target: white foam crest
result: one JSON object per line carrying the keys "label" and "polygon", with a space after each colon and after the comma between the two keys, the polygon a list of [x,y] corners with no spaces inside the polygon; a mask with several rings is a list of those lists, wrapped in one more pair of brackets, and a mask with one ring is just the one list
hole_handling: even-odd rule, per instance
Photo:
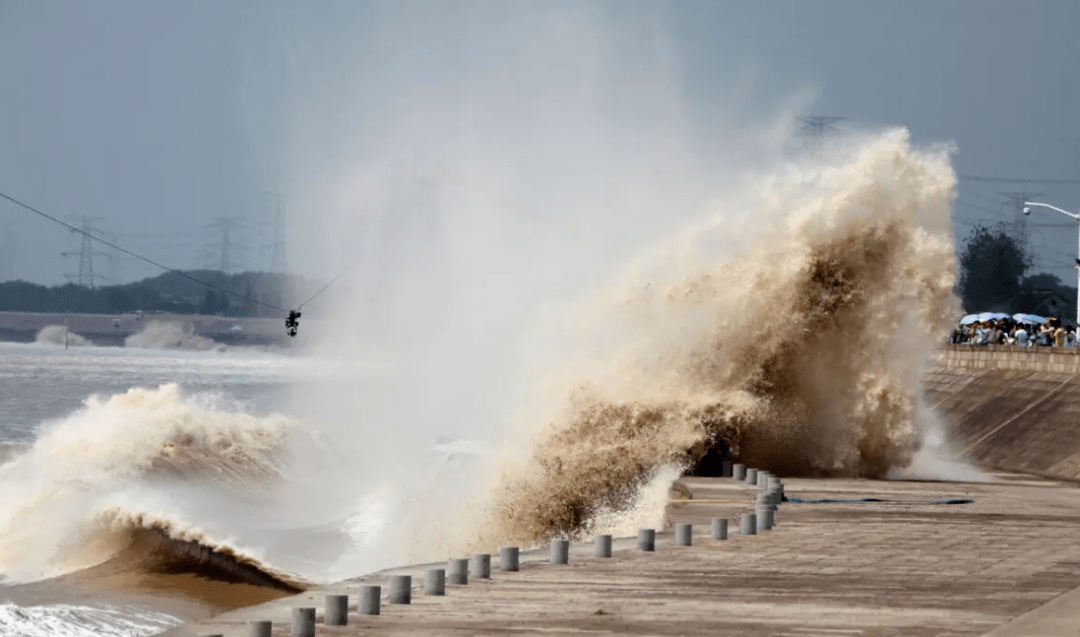
{"label": "white foam crest", "polygon": [[158,321],[150,321],[140,331],[125,338],[125,347],[132,348],[203,351],[225,351],[226,347],[208,338],[200,336],[194,334],[194,327],[189,323]]}
{"label": "white foam crest", "polygon": [[35,337],[35,342],[45,344],[69,347],[81,347],[94,345],[89,340],[69,330],[68,326],[60,325],[49,325],[41,329]]}
{"label": "white foam crest", "polygon": [[9,580],[31,580],[60,574],[97,563],[121,547],[98,535],[116,521],[116,511],[174,522],[172,528],[210,535],[213,531],[226,543],[230,536],[231,513],[268,507],[267,489],[283,476],[288,421],[281,417],[258,418],[217,408],[209,398],[186,398],[174,384],[154,389],[136,389],[108,398],[91,397],[77,414],[44,425],[35,444],[0,468],[0,572]]}
{"label": "white foam crest", "polygon": [[153,635],[183,623],[180,619],[167,614],[131,607],[65,605],[25,606],[3,603],[0,607],[0,637],[137,637]]}

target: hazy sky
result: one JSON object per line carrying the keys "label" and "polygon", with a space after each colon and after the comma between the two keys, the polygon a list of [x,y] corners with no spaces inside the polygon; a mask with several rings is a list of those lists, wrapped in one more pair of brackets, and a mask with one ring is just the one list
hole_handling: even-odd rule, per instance
{"label": "hazy sky", "polygon": [[[290,236],[300,236],[322,202],[316,190],[340,178],[331,167],[298,179],[302,167],[335,166],[364,144],[365,134],[387,137],[379,118],[402,125],[404,111],[417,118],[409,126],[438,136],[448,130],[436,122],[467,104],[473,118],[461,138],[483,144],[485,121],[502,119],[501,109],[521,108],[490,87],[527,85],[533,75],[545,77],[544,95],[559,95],[558,74],[524,66],[517,49],[551,47],[553,63],[574,65],[573,82],[599,77],[595,103],[634,103],[638,117],[655,110],[660,121],[677,100],[698,143],[722,146],[741,123],[782,116],[795,103],[805,112],[845,117],[856,126],[905,125],[918,142],[954,141],[960,174],[1045,179],[1080,179],[1080,4],[1073,0],[1020,2],[1001,0],[911,2],[818,1],[730,2],[384,2],[285,3],[226,1],[155,2],[102,0],[93,3],[0,0],[0,191],[79,226],[87,216],[109,239],[177,268],[219,267],[222,258],[220,218],[238,217],[230,256],[234,271],[270,267],[272,192],[287,193]],[[0,200],[0,278],[56,284],[78,269],[78,236]],[[961,235],[971,222],[1012,219],[1001,193],[1026,190],[1064,208],[1080,209],[1080,186],[963,181],[955,214]],[[1032,242],[1042,267],[1074,283],[1075,223],[1049,212],[1032,219]],[[289,258],[294,269],[320,278],[338,269],[333,252],[297,241]],[[127,258],[96,258],[95,269],[121,283],[158,273]],[[530,41],[530,23],[564,15],[563,41]],[[337,124],[352,109],[365,114],[345,135]],[[579,71],[592,65],[612,67],[592,75]],[[536,107],[559,109],[555,98]],[[596,45],[598,27],[607,37]]]}

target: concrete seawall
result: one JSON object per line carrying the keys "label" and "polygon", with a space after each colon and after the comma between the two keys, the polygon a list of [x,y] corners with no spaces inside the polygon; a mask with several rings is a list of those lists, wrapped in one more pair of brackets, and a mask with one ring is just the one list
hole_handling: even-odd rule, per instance
{"label": "concrete seawall", "polygon": [[1018,471],[1073,480],[1080,478],[1080,349],[1021,348],[1010,346],[961,346],[944,347],[923,379],[928,402],[949,421],[953,446],[981,466],[1002,470]]}

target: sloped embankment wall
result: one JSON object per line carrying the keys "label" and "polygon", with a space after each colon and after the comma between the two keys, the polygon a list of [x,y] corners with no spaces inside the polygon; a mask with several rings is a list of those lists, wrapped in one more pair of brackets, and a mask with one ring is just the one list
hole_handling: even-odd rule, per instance
{"label": "sloped embankment wall", "polygon": [[983,467],[1036,473],[1080,480],[1080,349],[1019,348],[1010,346],[949,346],[940,351],[937,360],[924,377],[927,401],[949,421],[953,446]]}

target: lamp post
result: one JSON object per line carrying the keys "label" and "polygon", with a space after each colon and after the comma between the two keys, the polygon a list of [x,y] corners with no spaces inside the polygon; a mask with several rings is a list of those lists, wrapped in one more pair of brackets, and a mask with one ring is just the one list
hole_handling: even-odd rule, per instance
{"label": "lamp post", "polygon": [[1077,315],[1076,317],[1078,330],[1080,330],[1080,214],[1071,213],[1065,210],[1049,204],[1034,202],[1024,202],[1023,214],[1027,215],[1031,215],[1031,207],[1041,207],[1051,209],[1066,215],[1077,221],[1078,225],[1078,251],[1075,268],[1077,271]]}

